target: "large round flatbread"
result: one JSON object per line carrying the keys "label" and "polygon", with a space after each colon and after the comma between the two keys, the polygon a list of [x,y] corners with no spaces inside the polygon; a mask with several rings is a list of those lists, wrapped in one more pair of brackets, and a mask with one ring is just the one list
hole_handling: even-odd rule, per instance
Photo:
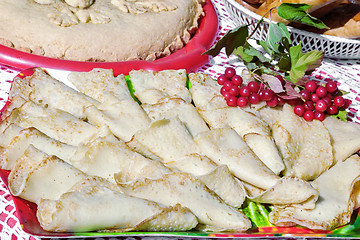
{"label": "large round flatbread", "polygon": [[116,61],[141,59],[142,60],[152,60],[168,55],[181,48],[188,42],[192,33],[198,28],[198,20],[203,15],[202,0],[84,0],[2,0],[0,6],[0,44],[39,55],[61,59],[84,61]]}

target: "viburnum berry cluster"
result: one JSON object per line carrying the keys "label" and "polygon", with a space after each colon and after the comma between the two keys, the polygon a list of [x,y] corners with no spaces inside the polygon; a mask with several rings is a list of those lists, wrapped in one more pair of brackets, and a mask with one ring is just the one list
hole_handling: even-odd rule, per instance
{"label": "viburnum berry cluster", "polygon": [[224,97],[226,101],[228,106],[235,107],[235,106],[244,107],[250,104],[256,104],[264,100],[268,106],[273,107],[285,104],[285,100],[276,95],[270,88],[266,87],[266,85],[255,80],[250,81],[246,84],[244,84],[243,79],[240,75],[236,74],[236,70],[231,67],[226,68],[224,73],[220,75],[217,79],[218,84],[222,86],[220,92]]}
{"label": "viburnum berry cluster", "polygon": [[301,116],[307,121],[311,121],[315,119],[322,121],[325,119],[326,115],[336,115],[339,110],[343,110],[350,106],[350,100],[343,98],[340,93],[338,88],[336,82],[332,81],[328,81],[324,86],[315,81],[309,81],[304,84],[304,89],[300,91],[302,102],[294,106],[294,113],[299,116]]}
{"label": "viburnum berry cluster", "polygon": [[[288,103],[294,107],[294,113],[299,116],[303,117],[307,121],[311,121],[315,119],[322,121],[325,119],[326,115],[336,115],[339,110],[343,110],[350,106],[351,102],[343,97],[337,86],[336,82],[332,81],[328,81],[325,85],[321,85],[319,82],[311,80],[306,82],[302,87],[299,93],[299,97],[293,98],[285,98],[279,94],[277,94],[265,84],[254,80],[244,83],[243,79],[240,75],[236,74],[236,70],[229,66],[217,79],[218,84],[222,86],[220,92],[224,97],[228,106],[235,107],[237,106],[244,107],[264,101],[270,107],[282,106],[283,104]],[[285,86],[285,81],[283,77],[279,75],[277,77]]]}

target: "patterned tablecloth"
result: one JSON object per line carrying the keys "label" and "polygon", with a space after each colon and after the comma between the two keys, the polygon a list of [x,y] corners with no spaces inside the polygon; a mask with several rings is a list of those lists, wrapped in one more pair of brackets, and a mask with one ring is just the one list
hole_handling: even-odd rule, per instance
{"label": "patterned tablecloth", "polygon": [[[320,81],[325,81],[329,79],[338,81],[340,84],[339,88],[350,93],[345,96],[353,102],[349,110],[349,119],[356,122],[360,123],[360,114],[357,113],[360,109],[360,60],[350,60],[324,59],[322,66],[313,73],[312,77]],[[16,216],[16,210],[12,201],[12,197],[2,180],[0,180],[0,240],[7,240],[24,239],[37,240],[38,238],[29,235],[22,231],[20,224]],[[209,63],[198,70],[207,73],[214,77],[216,77],[225,70],[225,67],[232,66],[240,70],[244,66],[234,57],[228,58],[223,51],[216,57],[211,59]],[[10,88],[13,77],[17,75],[22,69],[15,68],[0,64],[0,108],[7,99],[7,95]],[[219,17],[219,37],[224,35],[228,30],[232,29],[236,26],[228,14],[221,0],[212,0]],[[137,238],[129,238],[132,239],[139,239]]]}

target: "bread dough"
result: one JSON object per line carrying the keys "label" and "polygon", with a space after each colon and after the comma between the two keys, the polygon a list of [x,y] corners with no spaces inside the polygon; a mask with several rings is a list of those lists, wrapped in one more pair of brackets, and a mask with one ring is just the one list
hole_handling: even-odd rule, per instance
{"label": "bread dough", "polygon": [[59,59],[85,61],[112,61],[135,60],[153,60],[170,54],[183,47],[189,40],[198,27],[198,20],[203,14],[202,3],[206,0],[69,0],[3,0],[0,6],[0,44],[31,53]]}

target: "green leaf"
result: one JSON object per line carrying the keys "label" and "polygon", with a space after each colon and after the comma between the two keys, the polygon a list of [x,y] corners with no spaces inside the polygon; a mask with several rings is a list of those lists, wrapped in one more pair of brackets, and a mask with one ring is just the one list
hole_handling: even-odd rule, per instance
{"label": "green leaf", "polygon": [[333,115],[330,116],[337,118],[338,118],[343,121],[347,122],[348,121],[347,118],[348,114],[346,110],[339,110],[337,114]]}
{"label": "green leaf", "polygon": [[228,56],[229,56],[233,53],[234,49],[244,45],[246,42],[248,35],[248,27],[247,25],[243,25],[236,28],[232,30],[230,30],[214,45],[208,50],[204,53],[210,55],[214,57],[219,54],[221,50],[225,47],[225,51],[227,55]]}
{"label": "green leaf", "polygon": [[270,21],[268,33],[266,38],[265,43],[268,49],[269,49],[273,52],[272,53],[268,52],[272,55],[275,53],[283,53],[284,46],[283,45],[283,41],[291,42],[290,35],[290,34],[286,26],[282,23],[278,23],[276,24]]}
{"label": "green leaf", "polygon": [[271,226],[273,225],[268,221],[269,211],[264,205],[250,201],[246,201],[246,206],[242,209],[245,215],[250,218],[252,222],[256,227]]}
{"label": "green leaf", "polygon": [[312,6],[306,4],[286,3],[282,3],[277,9],[278,14],[280,17],[285,19],[291,21],[311,26],[321,29],[328,29],[328,27],[320,20],[314,17],[307,13],[307,12],[311,7]]}
{"label": "green leaf", "polygon": [[316,68],[320,66],[323,58],[323,52],[315,50],[309,52],[303,53],[302,54],[301,47],[301,43],[296,46],[290,47],[290,55],[291,63],[290,78],[291,82],[296,83],[300,79],[305,76],[305,74],[309,73],[316,69]]}

